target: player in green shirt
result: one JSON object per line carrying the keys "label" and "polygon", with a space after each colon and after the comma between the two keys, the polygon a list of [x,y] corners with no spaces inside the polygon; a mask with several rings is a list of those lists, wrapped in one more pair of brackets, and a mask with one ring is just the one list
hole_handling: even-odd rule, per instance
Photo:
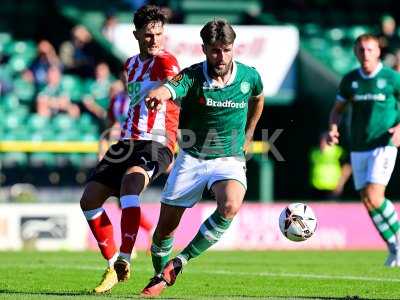
{"label": "player in green shirt", "polygon": [[337,96],[337,101],[331,111],[328,138],[328,143],[332,145],[338,143],[339,139],[338,125],[342,113],[349,103],[352,107],[351,136],[350,140],[351,158],[355,188],[360,191],[361,198],[374,224],[381,236],[387,244],[390,253],[384,265],[392,267],[400,266],[400,235],[399,231],[400,225],[396,211],[391,201],[384,197],[386,186],[389,181],[396,161],[397,147],[400,143],[400,131],[398,103],[400,88],[400,73],[383,66],[379,59],[380,53],[378,40],[374,35],[364,34],[357,38],[354,48],[355,54],[361,67],[346,74],[340,84]]}
{"label": "player in green shirt", "polygon": [[[233,60],[233,45],[236,35],[230,24],[223,20],[215,20],[207,23],[200,32],[203,43],[203,51],[206,56],[206,61],[192,65],[162,86],[149,92],[148,97],[148,106],[158,109],[161,102],[171,98],[180,103],[181,107],[180,120],[181,136],[180,151],[163,192],[159,221],[153,237],[153,242],[151,250],[154,269],[156,274],[142,292],[142,296],[146,297],[159,295],[165,287],[174,284],[176,277],[189,260],[198,256],[218,241],[230,225],[241,206],[246,190],[246,167],[244,153],[253,136],[254,130],[262,112],[264,103],[263,88],[260,76],[255,69]],[[200,199],[205,188],[210,189],[216,197],[217,209],[201,226],[195,237],[183,251],[173,259],[168,261],[173,245],[173,234],[186,208],[194,206]]]}

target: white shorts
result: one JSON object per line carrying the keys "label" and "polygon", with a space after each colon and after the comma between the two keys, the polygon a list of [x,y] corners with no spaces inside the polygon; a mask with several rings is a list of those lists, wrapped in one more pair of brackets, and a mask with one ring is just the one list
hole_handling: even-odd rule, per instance
{"label": "white shorts", "polygon": [[164,188],[161,202],[169,205],[185,207],[192,207],[201,199],[203,192],[206,187],[210,189],[215,182],[223,180],[237,180],[247,189],[246,170],[245,158],[231,157],[226,157],[207,160],[198,159],[180,150],[180,151]]}
{"label": "white shorts", "polygon": [[351,162],[354,182],[356,190],[361,190],[369,183],[381,184],[387,186],[394,168],[397,154],[397,148],[393,146],[385,146],[383,147],[379,147],[369,151],[351,152]]}

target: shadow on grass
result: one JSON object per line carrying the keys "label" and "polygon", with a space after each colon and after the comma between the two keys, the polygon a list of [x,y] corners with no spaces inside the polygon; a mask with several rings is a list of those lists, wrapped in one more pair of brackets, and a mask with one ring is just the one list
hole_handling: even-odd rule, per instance
{"label": "shadow on grass", "polygon": [[[45,296],[64,297],[104,297],[108,299],[112,298],[119,299],[127,299],[138,298],[143,299],[138,295],[126,295],[107,293],[99,294],[95,294],[89,291],[73,291],[69,292],[67,291],[61,292],[53,291],[55,292],[47,291],[34,291],[30,292],[26,291],[18,291],[12,290],[0,289],[0,300],[2,296],[7,294],[11,296],[15,294],[15,297],[20,296],[40,296],[47,297]],[[162,299],[169,299],[173,300],[178,299],[188,299],[183,297],[182,298],[178,297],[162,297]]]}
{"label": "shadow on grass", "polygon": [[[205,297],[172,297],[160,297],[160,299],[168,299],[172,300],[177,299],[196,299],[200,300],[205,299],[210,299],[217,300],[228,299],[232,300],[236,299],[240,300],[251,299],[263,299],[270,300],[274,299],[281,300],[373,300],[373,298],[367,298],[356,296],[336,297],[320,296],[322,297],[314,296],[303,296],[299,297],[287,296],[235,296],[225,295],[227,296]],[[95,294],[89,291],[61,292],[53,291],[55,292],[43,291],[44,292],[36,291],[29,292],[1,289],[0,292],[0,297],[2,293],[3,294],[26,296],[32,295],[33,296],[47,296],[72,297],[76,296],[93,297],[107,297],[107,299],[112,298],[125,299],[140,298],[139,295],[131,295],[127,296],[119,294],[106,293],[102,294]],[[387,298],[383,298],[380,300],[391,300],[393,299]]]}

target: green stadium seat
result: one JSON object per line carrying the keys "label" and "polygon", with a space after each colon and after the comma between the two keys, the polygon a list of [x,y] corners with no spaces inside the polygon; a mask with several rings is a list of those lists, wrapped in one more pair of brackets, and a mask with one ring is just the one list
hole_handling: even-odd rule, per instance
{"label": "green stadium seat", "polygon": [[56,153],[58,154],[54,154],[55,164],[58,167],[64,167],[68,165],[69,163],[69,158],[68,154],[60,153]]}
{"label": "green stadium seat", "polygon": [[81,81],[79,77],[72,75],[63,75],[61,83],[62,89],[68,94],[72,101],[76,102],[80,102],[81,100],[83,87]]}
{"label": "green stadium seat", "polygon": [[51,123],[52,123],[54,131],[57,132],[64,133],[70,130],[74,127],[74,122],[76,122],[76,120],[72,118],[65,114],[57,114],[53,119]]}
{"label": "green stadium seat", "polygon": [[8,32],[0,32],[0,45],[4,46],[5,45],[11,42],[12,42],[12,37],[10,33]]}
{"label": "green stadium seat", "polygon": [[98,128],[95,122],[92,117],[89,114],[83,113],[79,119],[78,125],[81,131],[85,133],[97,134],[98,132]]}
{"label": "green stadium seat", "polygon": [[337,27],[329,29],[328,29],[325,34],[325,37],[330,40],[334,42],[339,42],[345,38],[346,36],[346,32],[344,29]]}
{"label": "green stadium seat", "polygon": [[18,97],[15,94],[11,93],[10,93],[5,95],[0,98],[0,107],[1,107],[7,112],[11,112],[13,111],[20,105]]}
{"label": "green stadium seat", "polygon": [[18,166],[27,166],[28,162],[28,156],[26,153],[20,152],[8,152],[2,154],[2,166],[5,167],[10,168]]}
{"label": "green stadium seat", "polygon": [[68,155],[69,161],[73,167],[80,169],[85,168],[91,168],[95,166],[97,164],[98,160],[97,154],[93,153],[84,153],[86,154],[80,153],[72,153]]}
{"label": "green stadium seat", "polygon": [[322,35],[322,29],[320,25],[316,23],[306,23],[300,27],[300,30],[301,36],[306,38],[319,37]]}
{"label": "green stadium seat", "polygon": [[[184,17],[184,23],[189,24],[204,24],[209,21],[214,19],[216,17],[215,14],[197,13],[186,13]],[[231,14],[224,13],[224,14],[221,13],[217,15],[219,18],[223,18],[229,21],[230,23],[235,24],[241,24],[243,19],[243,16],[235,13]]]}
{"label": "green stadium seat", "polygon": [[19,78],[14,81],[14,90],[16,95],[21,101],[26,103],[30,103],[35,100],[35,88],[34,84],[27,81],[21,78]]}
{"label": "green stadium seat", "polygon": [[349,28],[348,28],[346,32],[346,37],[352,41],[353,41],[360,35],[364,33],[365,33],[369,32],[370,28],[367,26],[353,26]]}
{"label": "green stadium seat", "polygon": [[4,119],[4,128],[11,131],[22,126],[21,120],[17,115],[13,114],[7,114]]}
{"label": "green stadium seat", "polygon": [[8,63],[9,66],[12,71],[17,73],[22,71],[28,67],[30,62],[30,58],[26,57],[22,55],[13,55],[10,59]]}
{"label": "green stadium seat", "polygon": [[38,114],[31,114],[28,119],[27,121],[27,125],[31,130],[36,131],[42,131],[47,129],[50,128],[49,123],[49,119],[48,117],[44,117]]}
{"label": "green stadium seat", "polygon": [[217,1],[213,0],[204,0],[200,1],[194,0],[182,0],[180,6],[185,14],[195,12],[203,12],[214,13],[214,15],[234,13],[244,13],[246,12],[254,14],[260,13],[262,9],[262,5],[260,1],[254,0],[243,1],[241,0],[221,0]]}
{"label": "green stadium seat", "polygon": [[99,140],[99,135],[96,133],[92,133],[88,132],[88,133],[81,134],[79,137],[79,140],[88,142],[97,141]]}
{"label": "green stadium seat", "polygon": [[81,162],[84,167],[88,168],[92,168],[97,164],[98,160],[97,154],[95,153],[86,153],[81,155]]}
{"label": "green stadium seat", "polygon": [[79,153],[72,153],[68,154],[68,159],[71,165],[76,168],[81,168],[81,154]]}
{"label": "green stadium seat", "polygon": [[45,166],[52,167],[56,166],[56,164],[55,155],[51,153],[42,152],[39,152],[35,153],[31,153],[30,155],[29,162],[31,166],[37,167],[41,167]]}

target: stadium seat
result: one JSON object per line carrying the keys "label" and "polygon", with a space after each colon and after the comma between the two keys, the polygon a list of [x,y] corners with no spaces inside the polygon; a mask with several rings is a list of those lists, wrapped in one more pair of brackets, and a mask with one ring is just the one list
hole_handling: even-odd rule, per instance
{"label": "stadium seat", "polygon": [[2,166],[4,167],[11,168],[17,166],[26,166],[28,162],[28,157],[26,153],[18,152],[8,152],[2,154]]}
{"label": "stadium seat", "polygon": [[35,85],[21,78],[19,78],[14,81],[14,91],[16,95],[21,101],[26,103],[30,103],[35,100]]}
{"label": "stadium seat", "polygon": [[27,123],[28,127],[34,131],[41,131],[47,129],[45,128],[50,128],[48,127],[49,123],[49,119],[50,118],[41,116],[38,114],[31,114],[28,118]]}
{"label": "stadium seat", "polygon": [[72,101],[76,102],[80,102],[81,101],[82,93],[82,84],[80,78],[76,76],[72,75],[69,75],[65,74],[67,75],[63,75],[61,83],[62,89],[68,94]]}
{"label": "stadium seat", "polygon": [[55,116],[52,121],[53,128],[55,132],[60,132],[60,133],[64,132],[64,133],[73,128],[74,126],[75,119],[72,118],[65,114],[59,114]]}
{"label": "stadium seat", "polygon": [[2,96],[0,100],[0,106],[3,109],[7,112],[9,112],[13,111],[20,105],[18,97],[14,94],[13,93],[9,93],[9,94]]}
{"label": "stadium seat", "polygon": [[[214,19],[215,15],[211,14],[199,13],[189,13],[185,15],[184,19],[184,23],[189,24],[204,24],[209,21]],[[218,17],[223,18],[229,21],[230,23],[235,24],[241,24],[242,22],[242,15],[233,13],[234,14],[228,14],[224,13],[226,14],[219,14]]]}
{"label": "stadium seat", "polygon": [[52,167],[56,166],[55,154],[43,152],[39,152],[37,153],[31,153],[30,156],[29,161],[32,166],[37,167],[41,167],[45,166]]}

